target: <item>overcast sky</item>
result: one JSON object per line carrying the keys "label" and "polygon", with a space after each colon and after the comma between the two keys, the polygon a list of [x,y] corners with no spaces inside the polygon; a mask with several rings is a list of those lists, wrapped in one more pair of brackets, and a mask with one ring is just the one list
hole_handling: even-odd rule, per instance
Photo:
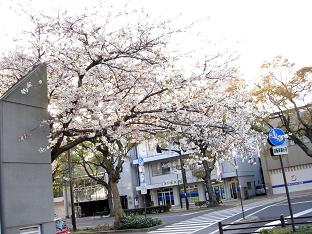
{"label": "overcast sky", "polygon": [[[146,8],[147,11],[151,11],[155,15],[166,17],[171,17],[181,13],[180,20],[182,24],[188,24],[200,19],[202,22],[199,26],[198,30],[204,35],[223,49],[227,48],[240,56],[238,63],[243,74],[246,79],[253,79],[257,77],[260,65],[266,60],[270,60],[277,55],[282,55],[288,57],[290,61],[294,62],[299,66],[312,66],[312,1],[308,0],[216,0],[194,0],[190,1],[182,0],[131,0],[131,3],[137,6]],[[17,15],[12,8],[12,0],[0,0],[0,50],[12,46],[12,36],[19,30],[25,26],[22,17]],[[45,11],[50,11],[60,8],[72,10],[76,8],[81,9],[91,1],[73,0],[32,0],[31,4],[33,8]],[[126,1],[121,0],[114,0],[115,4],[119,4]],[[189,47],[194,46],[189,41]],[[22,0],[19,2],[26,2]]]}

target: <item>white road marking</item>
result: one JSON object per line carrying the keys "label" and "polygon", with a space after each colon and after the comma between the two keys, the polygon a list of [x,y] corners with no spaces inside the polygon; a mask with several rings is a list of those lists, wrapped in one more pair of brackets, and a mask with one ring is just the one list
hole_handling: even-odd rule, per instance
{"label": "white road marking", "polygon": [[[312,200],[309,201],[295,202],[290,203],[294,205],[297,204],[311,203],[312,203]],[[288,206],[288,204],[286,201],[285,203],[277,205],[274,206],[282,206],[280,205],[284,206]]]}
{"label": "white road marking", "polygon": [[[275,203],[271,205],[265,207],[259,210],[257,210],[257,211],[250,214],[246,216],[245,215],[245,219],[247,217],[253,216],[253,215],[262,211],[270,207],[272,207],[276,205],[277,204],[284,202],[285,201],[280,201],[282,202]],[[219,232],[219,229],[216,230],[210,233],[211,234],[213,234]],[[240,218],[240,219],[234,221],[231,223],[237,222],[242,220],[244,218]],[[244,211],[247,211],[251,209],[255,208],[257,207],[252,207],[254,208],[251,208],[247,210]],[[228,226],[223,227],[226,228],[230,226]]]}
{"label": "white road marking", "polygon": [[[239,207],[234,207],[236,208],[231,208],[224,210],[211,212],[211,213],[206,214],[189,219],[176,223],[163,227],[153,231],[148,232],[148,233],[171,234],[191,234],[207,228],[215,224],[220,221],[233,217],[241,213],[241,208]],[[269,203],[261,201],[253,204],[247,205],[245,211],[247,211],[255,208],[261,206],[268,204]],[[195,212],[198,213],[200,212]]]}
{"label": "white road marking", "polygon": [[[278,221],[275,221],[268,223],[264,225],[264,227],[258,229],[256,231],[260,232],[260,230],[265,230],[275,228],[273,227],[265,227],[265,226],[269,225],[280,225],[281,221],[280,223],[280,220],[276,220]],[[293,217],[299,217],[301,216],[312,212],[312,208],[311,208],[295,214],[293,214]],[[290,216],[285,217],[288,218],[290,218]]]}
{"label": "white road marking", "polygon": [[214,209],[209,209],[201,211],[200,211],[189,213],[183,214],[179,216],[185,216],[195,214],[204,212],[208,211],[212,211]]}

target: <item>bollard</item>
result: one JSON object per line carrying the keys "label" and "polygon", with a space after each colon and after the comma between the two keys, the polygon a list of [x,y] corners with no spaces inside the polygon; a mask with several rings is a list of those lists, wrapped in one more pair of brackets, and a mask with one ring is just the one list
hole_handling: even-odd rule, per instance
{"label": "bollard", "polygon": [[285,222],[284,215],[281,215],[280,217],[281,227],[286,227]]}
{"label": "bollard", "polygon": [[218,222],[219,232],[221,234],[223,234],[222,222]]}

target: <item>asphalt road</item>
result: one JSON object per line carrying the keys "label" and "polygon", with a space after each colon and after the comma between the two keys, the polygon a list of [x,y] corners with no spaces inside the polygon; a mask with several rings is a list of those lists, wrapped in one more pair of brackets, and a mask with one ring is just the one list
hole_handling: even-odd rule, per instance
{"label": "asphalt road", "polygon": [[[280,225],[279,217],[283,214],[286,219],[286,224],[291,224],[289,208],[287,201],[278,202],[267,206],[264,206],[255,211],[247,212],[247,218],[251,216],[253,219],[264,221],[270,219],[273,221],[265,222],[258,224],[263,227],[268,229],[273,227],[265,227],[267,225]],[[312,222],[312,196],[306,196],[304,197],[296,198],[291,200],[291,204],[293,212],[293,215],[295,219],[295,223],[299,221],[307,221]],[[259,231],[263,228],[253,228],[251,229],[247,229],[245,233],[249,233],[252,231]],[[237,231],[228,231],[225,233],[230,234],[238,233],[242,234],[244,232],[241,230]],[[244,225],[234,226],[238,228],[243,227],[252,227],[256,225],[254,224],[250,225]],[[233,219],[231,220],[226,220],[225,223],[237,222],[238,220]],[[308,217],[307,216],[311,217],[307,219],[298,219],[304,217]],[[235,227],[233,226],[229,226],[228,228]],[[296,227],[299,226],[295,224]]]}
{"label": "asphalt road", "polygon": [[[219,221],[226,224],[242,221],[242,215],[240,206],[234,208],[216,211],[205,212],[195,217],[178,222],[153,231],[147,233],[156,234],[168,234],[172,233],[179,234],[190,234],[194,233],[199,234],[210,234],[219,233],[217,225]],[[282,213],[285,217],[289,216],[288,204],[286,200],[283,201],[264,204],[259,203],[251,204],[245,206],[245,216],[247,221],[270,219],[277,220]],[[305,216],[312,215],[312,195],[303,197],[292,199],[292,204],[294,216]],[[226,232],[226,234],[241,233],[249,233],[258,229],[257,227],[253,229],[244,231],[243,230],[231,231]],[[246,227],[249,225],[241,225],[236,227]],[[265,225],[266,221],[262,224]]]}
{"label": "asphalt road", "polygon": [[[146,233],[154,234],[190,234],[194,233],[199,234],[210,234],[219,233],[218,228],[218,222],[220,221],[225,224],[234,223],[242,221],[242,213],[241,206],[236,202],[235,207],[226,206],[213,209],[209,209],[175,212],[166,213],[154,215],[149,215],[147,216],[160,219],[166,224],[162,227]],[[261,197],[251,201],[244,201],[244,208],[246,220],[249,221],[269,219],[277,220],[282,213],[285,217],[289,216],[288,204],[286,199],[284,196],[271,199],[265,198],[261,199]],[[293,212],[295,216],[305,216],[312,215],[312,197],[311,193],[308,195],[304,195],[296,196],[296,198],[292,198],[292,202]],[[106,223],[111,224],[114,220],[111,218],[85,218],[77,220],[78,228],[96,226],[96,225]],[[243,234],[242,230],[238,231],[232,231],[224,232],[228,234],[238,233]],[[248,230],[244,233],[250,233],[251,230],[256,230],[257,228]],[[240,227],[245,227],[249,225],[237,226]],[[147,232],[135,232],[142,234]],[[265,221],[263,225],[267,224]],[[133,231],[132,234],[136,234]]]}

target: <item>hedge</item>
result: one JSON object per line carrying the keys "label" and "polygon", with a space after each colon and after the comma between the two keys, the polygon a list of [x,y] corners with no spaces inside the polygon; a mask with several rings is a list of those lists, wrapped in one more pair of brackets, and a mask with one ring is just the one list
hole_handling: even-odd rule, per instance
{"label": "hedge", "polygon": [[195,206],[200,206],[198,207],[206,206],[207,202],[205,201],[196,201],[195,204]]}
{"label": "hedge", "polygon": [[159,225],[162,223],[161,220],[157,219],[148,218],[132,216],[124,216],[120,218],[120,223],[119,225],[114,227],[114,229],[137,229],[153,227],[154,226]]}
{"label": "hedge", "polygon": [[[171,206],[172,205],[160,205],[162,206],[158,206],[146,207],[146,212],[147,214],[158,213],[168,212],[170,210]],[[145,208],[137,208],[133,209],[130,209],[124,210],[124,213],[127,215],[143,215],[145,211]]]}

